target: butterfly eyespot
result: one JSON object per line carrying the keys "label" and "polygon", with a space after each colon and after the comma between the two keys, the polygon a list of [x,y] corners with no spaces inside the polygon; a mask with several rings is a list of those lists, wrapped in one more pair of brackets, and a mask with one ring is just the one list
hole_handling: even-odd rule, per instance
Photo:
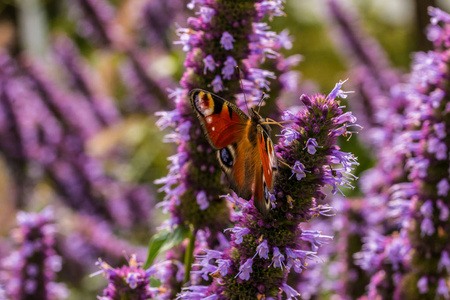
{"label": "butterfly eyespot", "polygon": [[228,148],[224,148],[219,150],[220,154],[219,157],[222,164],[227,167],[232,167],[233,165],[233,157],[229,149]]}
{"label": "butterfly eyespot", "polygon": [[[197,110],[204,116],[210,116],[214,111],[214,103],[211,97],[211,95],[203,93],[199,93],[195,98],[194,103]],[[207,118],[206,120],[209,124],[211,119],[212,118]]]}

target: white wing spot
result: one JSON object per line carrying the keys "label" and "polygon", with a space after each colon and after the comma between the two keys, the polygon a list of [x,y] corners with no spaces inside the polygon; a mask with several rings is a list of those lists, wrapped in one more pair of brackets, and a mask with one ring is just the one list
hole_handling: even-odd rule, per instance
{"label": "white wing spot", "polygon": [[206,121],[208,124],[212,123],[212,117],[208,117],[207,116]]}
{"label": "white wing spot", "polygon": [[215,127],[212,127],[212,131],[215,131]]}

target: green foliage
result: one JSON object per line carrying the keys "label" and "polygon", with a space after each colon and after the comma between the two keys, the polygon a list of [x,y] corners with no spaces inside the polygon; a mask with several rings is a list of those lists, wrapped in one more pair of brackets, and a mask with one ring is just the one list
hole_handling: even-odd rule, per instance
{"label": "green foliage", "polygon": [[145,264],[144,265],[144,269],[149,268],[157,256],[162,253],[168,250],[181,243],[185,239],[189,236],[190,231],[183,226],[178,226],[173,229],[172,233],[171,231],[165,230],[159,232],[152,237],[149,243],[148,252],[148,256]]}

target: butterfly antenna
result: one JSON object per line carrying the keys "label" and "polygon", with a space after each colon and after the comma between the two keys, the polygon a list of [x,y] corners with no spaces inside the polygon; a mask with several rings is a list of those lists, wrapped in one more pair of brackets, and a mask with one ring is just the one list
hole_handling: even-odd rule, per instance
{"label": "butterfly antenna", "polygon": [[247,109],[248,114],[250,114],[250,112],[247,102],[244,89],[243,84],[243,83],[240,70],[238,66],[236,66],[237,72],[238,70],[239,79],[241,87],[244,97],[245,104]]}
{"label": "butterfly antenna", "polygon": [[258,104],[258,114],[260,111],[260,107],[261,109],[262,102],[266,94],[263,92],[262,91],[262,95],[260,100]]}

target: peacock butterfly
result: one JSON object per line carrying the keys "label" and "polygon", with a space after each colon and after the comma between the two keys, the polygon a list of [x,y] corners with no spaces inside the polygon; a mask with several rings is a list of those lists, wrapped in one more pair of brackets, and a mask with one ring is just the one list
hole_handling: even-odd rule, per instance
{"label": "peacock butterfly", "polygon": [[271,204],[268,193],[273,191],[274,183],[278,169],[277,159],[270,136],[271,128],[263,118],[251,107],[250,118],[234,104],[212,93],[199,89],[195,89],[190,92],[190,102],[202,126],[204,132],[210,144],[216,151],[219,164],[229,180],[232,189],[241,197],[248,200],[253,196],[254,205],[261,213],[266,214],[270,211]]}

